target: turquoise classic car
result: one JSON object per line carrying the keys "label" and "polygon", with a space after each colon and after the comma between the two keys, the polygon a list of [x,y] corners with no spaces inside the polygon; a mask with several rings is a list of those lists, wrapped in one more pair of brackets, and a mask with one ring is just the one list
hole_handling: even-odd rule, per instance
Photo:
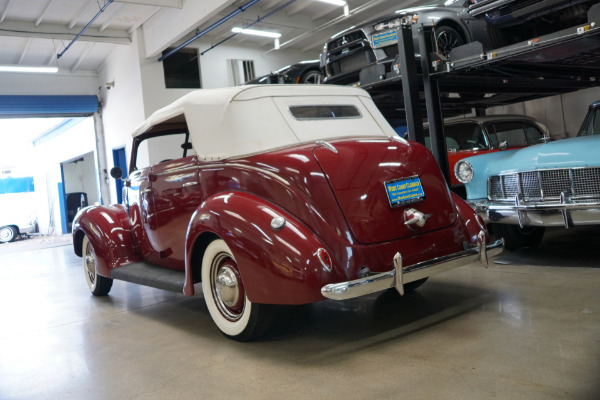
{"label": "turquoise classic car", "polygon": [[547,143],[516,150],[493,153],[466,158],[455,164],[455,174],[458,180],[466,184],[467,201],[487,223],[494,223],[494,231],[505,238],[505,248],[533,247],[539,244],[543,236],[545,227],[587,225],[600,224],[600,100],[591,105],[577,137]]}

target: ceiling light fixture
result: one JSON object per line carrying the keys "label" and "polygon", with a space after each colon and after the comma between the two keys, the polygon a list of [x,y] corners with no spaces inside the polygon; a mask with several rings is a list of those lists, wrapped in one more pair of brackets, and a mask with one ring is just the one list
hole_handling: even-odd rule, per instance
{"label": "ceiling light fixture", "polygon": [[28,73],[58,73],[58,67],[41,67],[31,66],[9,65],[0,65],[0,72],[5,72]]}
{"label": "ceiling light fixture", "polygon": [[319,0],[319,1],[327,3],[338,6],[345,6],[347,5],[346,1],[342,0]]}
{"label": "ceiling light fixture", "polygon": [[247,29],[237,27],[233,27],[231,31],[235,33],[239,33],[258,36],[273,38],[280,38],[281,34],[280,33],[264,31],[261,30]]}

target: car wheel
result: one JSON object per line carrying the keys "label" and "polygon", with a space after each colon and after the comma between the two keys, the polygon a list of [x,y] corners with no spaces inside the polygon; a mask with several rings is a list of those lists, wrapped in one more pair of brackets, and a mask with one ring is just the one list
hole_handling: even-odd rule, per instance
{"label": "car wheel", "polygon": [[15,240],[19,233],[17,228],[13,226],[4,226],[0,228],[0,243],[3,243],[12,242]]}
{"label": "car wheel", "polygon": [[300,79],[300,83],[305,84],[318,84],[322,83],[323,80],[323,76],[320,71],[316,70],[312,70],[303,74]]}
{"label": "car wheel", "polygon": [[98,275],[96,266],[98,265],[93,247],[89,241],[87,235],[85,235],[82,244],[82,254],[84,271],[87,284],[91,293],[96,296],[106,296],[110,291],[113,283],[113,279]]}
{"label": "car wheel", "polygon": [[514,250],[524,247],[535,247],[539,245],[543,237],[545,231],[544,227],[531,226],[522,228],[518,225],[502,224],[493,224],[493,229],[497,236],[505,238],[505,249]]}
{"label": "car wheel", "polygon": [[438,52],[447,57],[451,50],[457,47],[465,44],[465,41],[458,31],[448,26],[441,26],[436,29],[436,40]]}
{"label": "car wheel", "polygon": [[240,341],[248,341],[258,336],[268,328],[272,319],[273,305],[258,304],[251,302],[247,297],[237,263],[230,249],[223,240],[217,239],[210,243],[205,252],[202,262],[202,287],[207,307],[213,320],[221,332],[227,337]]}

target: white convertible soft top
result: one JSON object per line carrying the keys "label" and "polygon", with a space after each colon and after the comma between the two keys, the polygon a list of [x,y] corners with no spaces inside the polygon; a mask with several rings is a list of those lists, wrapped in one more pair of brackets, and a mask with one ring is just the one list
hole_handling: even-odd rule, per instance
{"label": "white convertible soft top", "polygon": [[[178,121],[184,116],[190,133],[190,137],[195,151],[202,159],[221,159],[257,153],[294,144],[344,137],[361,136],[398,137],[378,110],[367,92],[359,88],[330,85],[250,85],[245,86],[217,89],[204,89],[191,92],[173,103],[153,113],[132,135],[137,136],[162,123]],[[320,105],[354,106],[360,113],[359,117],[343,118],[303,119],[295,118],[290,111],[290,106],[322,106]]]}

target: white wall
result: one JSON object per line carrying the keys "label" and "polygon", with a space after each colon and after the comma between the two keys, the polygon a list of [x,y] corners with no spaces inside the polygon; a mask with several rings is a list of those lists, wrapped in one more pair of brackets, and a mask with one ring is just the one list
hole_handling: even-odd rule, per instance
{"label": "white wall", "polygon": [[524,114],[535,118],[547,125],[553,139],[560,139],[577,135],[579,129],[588,110],[589,104],[600,99],[600,88],[596,87],[559,95],[553,96],[522,103],[516,103],[511,105],[491,108],[486,111],[487,115],[506,114]]}
{"label": "white wall", "polygon": [[69,73],[48,74],[2,73],[0,76],[0,95],[96,95],[98,92],[98,77],[94,74],[67,74]]}
{"label": "white wall", "polygon": [[[129,46],[117,46],[109,56],[104,66],[99,73],[98,83],[100,90],[100,101],[102,105],[102,118],[105,141],[107,166],[110,170],[114,165],[112,150],[124,147],[126,148],[128,167],[131,150],[131,134],[145,118],[141,75],[137,44],[137,36],[134,32],[133,39],[133,44]],[[107,203],[117,202],[115,181],[109,177],[110,199],[106,199]],[[110,89],[105,88],[105,83],[115,83]]]}
{"label": "white wall", "polygon": [[[202,88],[217,88],[231,86],[229,78],[227,62],[228,59],[254,60],[256,76],[260,76],[269,73],[287,65],[310,59],[318,59],[318,54],[283,49],[270,51],[266,49],[255,49],[233,44],[233,42],[221,45],[211,50],[204,55],[199,56]],[[166,89],[162,64],[157,61],[158,57],[144,59],[143,45],[140,45],[140,53],[143,94],[146,117],[155,111],[171,103],[190,91],[190,89]],[[187,47],[197,47],[201,53],[211,47],[211,42],[199,40]]]}
{"label": "white wall", "polygon": [[98,202],[97,186],[96,182],[97,178],[94,153],[90,152],[72,162],[63,163],[62,170],[63,168],[64,188],[65,193],[83,192],[87,194],[87,200],[90,205]]}

